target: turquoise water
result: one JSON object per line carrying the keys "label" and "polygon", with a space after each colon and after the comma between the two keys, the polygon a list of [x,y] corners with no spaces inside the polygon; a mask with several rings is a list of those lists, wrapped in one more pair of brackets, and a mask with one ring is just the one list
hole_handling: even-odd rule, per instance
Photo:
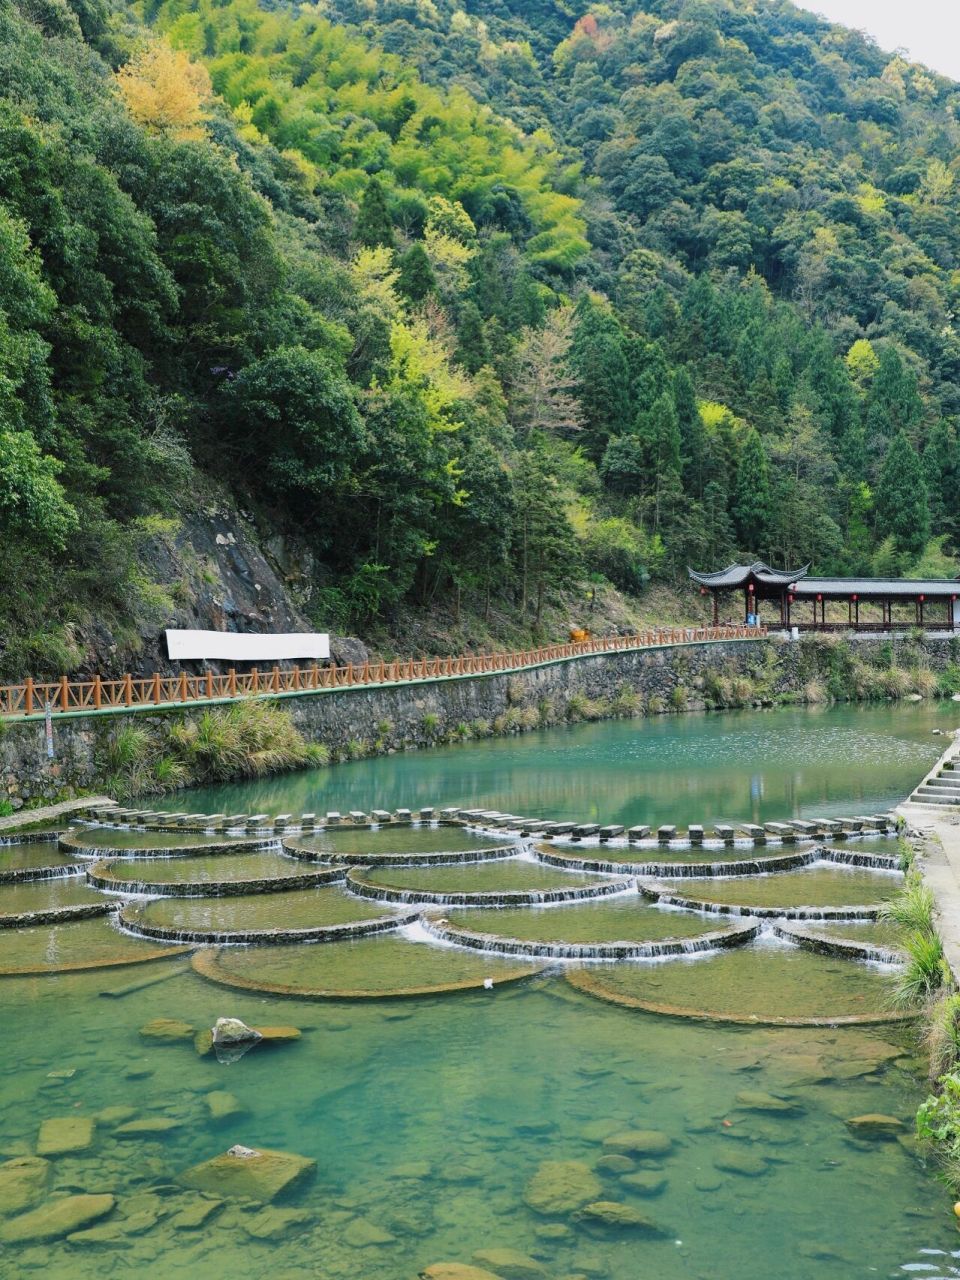
{"label": "turquoise water", "polygon": [[[932,1262],[921,1250],[953,1250],[958,1242],[946,1196],[904,1143],[853,1140],[844,1119],[879,1110],[909,1122],[920,1086],[896,1064],[901,1049],[893,1031],[756,1030],[678,1022],[604,1004],[549,976],[498,989],[404,1002],[323,1003],[273,999],[209,984],[189,972],[109,1002],[96,997],[101,988],[170,967],[150,965],[126,971],[0,982],[0,1016],[16,1020],[19,1051],[0,1064],[0,1123],[5,1153],[32,1149],[41,1119],[125,1107],[130,1118],[164,1118],[176,1125],[165,1136],[121,1138],[104,1122],[88,1151],[55,1159],[57,1182],[115,1193],[121,1204],[106,1224],[120,1243],[37,1245],[0,1252],[2,1274],[93,1280],[105,1275],[212,1280],[310,1277],[410,1280],[435,1261],[469,1262],[479,1250],[508,1247],[537,1257],[550,1278],[586,1274],[614,1280],[806,1280],[905,1275],[901,1266]],[[175,1187],[176,1174],[236,1143],[285,1150],[317,1159],[317,1180],[285,1202],[305,1216],[274,1241],[255,1238],[255,1214],[227,1203],[200,1232],[175,1229],[172,1219],[193,1200]],[[544,1162],[577,1161],[597,1181],[595,1195],[629,1204],[656,1221],[665,1234],[595,1233],[568,1214],[543,1217],[524,1204],[524,1190]],[[298,1045],[255,1050],[230,1067],[196,1055],[191,1043],[152,1045],[138,1031],[152,1017],[175,1017],[200,1028],[223,1014],[298,1026],[305,1034]],[[638,1128],[663,1131],[674,1143],[657,1165],[667,1185],[655,1199],[642,1198],[614,1172],[596,1172],[607,1135]],[[787,1096],[796,1109],[770,1114],[743,1109],[736,1096],[746,1090]],[[212,1090],[234,1094],[240,1111],[214,1127],[206,1100]],[[763,1172],[751,1177],[725,1168],[745,1155]],[[382,1244],[360,1245],[371,1224],[387,1234]],[[553,1223],[569,1229],[554,1239],[541,1233]],[[76,1071],[69,1080],[50,1081],[49,1071]]]}
{"label": "turquoise water", "polygon": [[[0,1277],[106,1280],[411,1280],[438,1263],[474,1266],[500,1280],[824,1280],[960,1274],[957,1233],[949,1196],[914,1148],[911,1120],[925,1091],[909,1029],[888,1019],[891,968],[805,952],[765,936],[735,950],[655,962],[545,963],[437,945],[420,922],[355,942],[198,948],[192,954],[122,932],[111,916],[62,925],[0,930],[0,975],[0,1000],[10,1051],[0,1056]],[[176,808],[270,812],[465,803],[612,821],[711,821],[886,808],[909,791],[943,744],[929,729],[949,725],[950,708],[906,707],[680,717],[578,728],[397,757],[176,798]],[[501,909],[432,908],[432,915],[502,935],[566,940],[695,935],[729,920],[662,910],[626,896],[593,903]],[[301,927],[389,912],[339,886],[231,899],[139,902],[144,917],[176,926]],[[266,1207],[233,1198],[221,1180],[203,1200],[180,1176],[237,1144],[316,1160],[315,1176]],[[896,887],[897,878],[859,869],[820,868],[735,881],[675,881],[678,891],[768,900],[856,893],[859,902]],[[523,859],[466,866],[378,867],[369,878],[421,892],[582,884],[584,877]],[[272,852],[115,861],[118,873],[147,875],[167,891],[183,876],[302,871],[305,865]],[[231,1063],[206,1052],[215,1019],[230,1016],[262,1028],[299,1028],[299,1040],[262,1044]],[[17,1159],[36,1153],[66,1128],[74,1148],[49,1154],[17,1201]],[[98,1195],[99,1219],[50,1228],[66,1196]],[[75,879],[54,890],[35,882],[7,896],[28,902],[85,892]],[[749,1025],[751,1021],[826,1018],[882,1019],[847,1027]],[[846,1121],[875,1112],[888,1117],[886,1136],[865,1138]],[[364,833],[344,837],[362,854]]]}
{"label": "turquoise water", "polygon": [[584,724],[397,755],[243,784],[184,792],[167,801],[171,809],[272,813],[453,805],[497,809],[530,817],[650,825],[775,820],[792,816],[823,816],[882,811],[904,799],[945,748],[945,740],[930,731],[960,725],[960,711],[953,703],[920,702],[656,716],[646,719]]}

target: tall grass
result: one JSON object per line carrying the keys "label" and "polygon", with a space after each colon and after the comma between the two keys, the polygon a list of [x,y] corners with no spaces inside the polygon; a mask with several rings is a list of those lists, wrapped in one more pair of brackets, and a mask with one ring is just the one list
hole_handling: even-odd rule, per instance
{"label": "tall grass", "polygon": [[106,738],[98,753],[98,766],[112,792],[122,798],[146,794],[161,794],[186,786],[268,774],[294,768],[323,765],[330,759],[325,747],[307,742],[297,729],[289,713],[270,703],[250,700],[222,708],[204,709],[200,714],[157,726],[124,723]]}
{"label": "tall grass", "polygon": [[934,918],[935,898],[916,870],[910,870],[904,890],[881,908],[880,918],[898,926],[902,933],[906,959],[894,982],[890,995],[890,1002],[897,1008],[914,1007],[928,1001],[950,985],[952,980]]}

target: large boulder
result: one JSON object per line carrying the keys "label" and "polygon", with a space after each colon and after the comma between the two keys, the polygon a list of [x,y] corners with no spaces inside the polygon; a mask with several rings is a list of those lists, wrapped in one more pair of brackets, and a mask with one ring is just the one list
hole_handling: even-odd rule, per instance
{"label": "large boulder", "polygon": [[316,1160],[296,1154],[264,1149],[255,1149],[237,1145],[224,1153],[189,1169],[179,1175],[178,1181],[184,1186],[219,1197],[269,1202],[316,1173]]}
{"label": "large boulder", "polygon": [[543,1280],[547,1275],[547,1270],[539,1261],[515,1249],[505,1247],[484,1249],[475,1253],[473,1258],[474,1262],[493,1271],[505,1280]]}
{"label": "large boulder", "polygon": [[525,1188],[523,1200],[534,1212],[547,1216],[566,1214],[599,1197],[602,1184],[596,1174],[584,1163],[572,1160],[543,1162]]}
{"label": "large boulder", "polygon": [[58,1239],[78,1230],[111,1212],[117,1201],[112,1194],[81,1194],[48,1201],[33,1210],[13,1218],[0,1227],[0,1241],[11,1244]]}
{"label": "large boulder", "polygon": [[362,641],[355,637],[330,636],[330,659],[334,666],[346,666],[351,664],[355,667],[361,667],[369,661],[369,651]]}
{"label": "large boulder", "polygon": [[212,1043],[214,1048],[232,1048],[239,1045],[256,1043],[263,1038],[260,1032],[244,1023],[240,1019],[219,1017],[212,1029]]}

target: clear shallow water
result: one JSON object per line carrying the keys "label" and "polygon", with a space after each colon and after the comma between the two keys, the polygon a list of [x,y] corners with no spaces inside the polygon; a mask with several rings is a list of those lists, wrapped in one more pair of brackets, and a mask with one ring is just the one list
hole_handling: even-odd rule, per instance
{"label": "clear shallow water", "polygon": [[206,929],[228,931],[267,930],[278,928],[295,929],[331,925],[382,917],[390,912],[385,904],[372,902],[347,894],[337,886],[272,894],[210,899],[188,898],[162,898],[138,905],[135,910],[136,918],[147,924],[186,930]]}
{"label": "clear shallow water", "polygon": [[[168,954],[170,949],[154,942],[135,938],[121,932],[109,919],[99,917],[91,919],[20,929],[5,929],[0,932],[0,973],[30,972],[35,973],[54,972],[63,967],[93,967],[117,964],[131,964]],[[96,1010],[91,1009],[88,1015],[95,1019]]]}
{"label": "clear shallow water", "polygon": [[0,885],[0,917],[73,905],[103,902],[103,895],[88,885],[84,876],[51,878]]}
{"label": "clear shallow water", "polygon": [[315,851],[321,855],[349,855],[370,853],[379,857],[418,853],[482,851],[512,843],[508,838],[487,838],[460,827],[440,826],[404,827],[371,829],[361,828],[335,828],[297,838],[294,842],[298,847]]}
{"label": "clear shallow water", "polygon": [[498,936],[536,941],[577,943],[656,940],[691,937],[715,930],[719,923],[690,913],[661,909],[648,904],[636,895],[618,895],[601,901],[536,908],[467,910],[458,911],[451,921],[455,927]]}
{"label": "clear shallow water", "polygon": [[[100,1115],[88,1149],[53,1158],[49,1190],[115,1193],[120,1203],[92,1239],[0,1248],[0,1275],[89,1280],[135,1275],[150,1280],[408,1280],[441,1260],[497,1267],[482,1251],[508,1247],[536,1257],[550,1280],[585,1275],[603,1280],[836,1280],[857,1277],[958,1274],[957,1236],[948,1195],[917,1159],[908,1135],[926,1084],[907,1068],[915,1050],[901,1028],[771,1028],[700,1023],[645,1013],[637,1002],[747,1017],[867,1016],[884,1008],[889,971],[770,942],[688,961],[546,966],[430,944],[417,924],[396,935],[312,946],[226,947],[126,969],[0,980],[0,1020],[15,1033],[16,1051],[0,1057],[0,1158],[33,1153],[43,1119]],[[885,808],[909,791],[944,742],[928,733],[956,708],[902,708],[704,717],[596,726],[336,768],[246,788],[222,789],[196,809],[290,811],[464,803],[587,819],[586,798],[605,821],[701,821],[783,817],[792,805],[819,814]],[[237,1143],[298,1153],[317,1160],[316,1180],[288,1197],[293,1220],[226,1202],[199,1231],[178,1229],[178,1215],[197,1201],[176,1187],[179,1173]],[[0,932],[0,968],[131,962],[172,953],[99,919],[51,928]],[[725,921],[661,910],[624,896],[570,907],[450,911],[453,922],[535,933],[624,934],[620,922],[664,920],[674,934]],[[142,905],[160,918],[280,923],[389,909],[331,888],[225,900],[163,900]],[[570,1211],[544,1217],[524,1200],[532,1179],[556,1161],[577,1162],[586,1198],[616,1201],[652,1218],[660,1234],[592,1228]],[[304,1034],[295,1045],[256,1049],[229,1067],[196,1053],[191,1033],[229,1014],[256,1025],[295,1024]],[[573,887],[582,877],[522,860],[465,867],[380,868],[384,880],[412,875],[424,890],[452,877],[504,889],[504,876],[552,876]],[[304,865],[271,853],[114,863],[135,877],[195,878],[198,863],[213,880],[248,863],[299,872]],[[667,1134],[668,1154],[614,1173],[604,1139],[637,1128]],[[857,1141],[844,1120],[872,1111],[901,1119],[903,1141]],[[167,1045],[140,1037],[140,1027],[154,1018],[186,1020],[185,1040]],[[846,898],[854,884],[897,886],[893,877],[829,867],[802,874],[841,876]],[[113,1106],[154,1131],[118,1134]],[[317,794],[316,787],[351,787],[364,778],[363,795]],[[638,1184],[637,1171],[664,1182],[651,1199]],[[738,901],[747,879],[707,883],[731,887]],[[754,879],[766,886],[794,882],[786,875]],[[399,988],[428,994],[387,1000]]]}
{"label": "clear shallow water", "polygon": [[529,817],[630,824],[738,822],[882,811],[905,798],[947,745],[932,729],[950,730],[960,724],[960,709],[952,703],[920,702],[656,716],[648,719],[585,724],[398,755],[244,784],[181,793],[168,801],[170,809],[272,813],[453,805],[497,809]]}
{"label": "clear shallow water", "polygon": [[78,865],[83,859],[77,854],[70,855],[59,851],[54,843],[39,842],[0,847],[0,877],[4,873],[51,867],[64,867]]}
{"label": "clear shallow water", "polygon": [[893,897],[903,886],[903,877],[889,872],[876,872],[855,868],[831,868],[815,865],[809,868],[774,875],[713,879],[671,881],[672,891],[693,899],[717,903],[730,903],[751,906],[851,906],[876,904]]}
{"label": "clear shallow water", "polygon": [[275,879],[303,875],[308,869],[299,861],[278,853],[266,852],[250,854],[220,854],[197,857],[134,860],[130,859],[108,861],[98,864],[104,874],[114,879],[168,884],[187,883],[213,883],[227,881]]}
{"label": "clear shallow water", "polygon": [[364,880],[379,885],[428,893],[490,893],[523,890],[542,890],[569,889],[605,883],[610,877],[568,871],[527,860],[506,859],[486,862],[425,867],[370,868],[362,873]]}
{"label": "clear shallow water", "polygon": [[627,1001],[636,1000],[681,1010],[702,1011],[747,1018],[822,1018],[880,1014],[887,1008],[888,980],[883,968],[818,955],[765,940],[745,947],[655,965],[631,962],[585,970],[584,983],[594,991]]}
{"label": "clear shallow water", "polygon": [[[123,1140],[101,1125],[89,1152],[56,1158],[57,1180],[113,1192],[133,1212],[154,1184],[169,1187],[179,1172],[237,1142],[302,1153],[318,1160],[317,1179],[289,1202],[307,1213],[305,1223],[274,1243],[247,1234],[254,1215],[227,1206],[200,1231],[175,1231],[169,1219],[184,1201],[172,1189],[159,1198],[165,1217],[124,1237],[124,1248],[48,1244],[0,1253],[9,1275],[38,1274],[58,1280],[99,1280],[104,1275],[207,1280],[319,1277],[343,1280],[412,1280],[423,1267],[442,1260],[469,1262],[477,1250],[505,1247],[536,1253],[551,1278],[583,1273],[584,1262],[609,1280],[770,1280],[810,1280],[904,1275],[901,1265],[932,1261],[921,1249],[954,1250],[958,1241],[944,1193],[898,1142],[861,1143],[850,1140],[844,1118],[879,1109],[909,1121],[919,1086],[895,1064],[899,1049],[895,1030],[766,1030],[685,1023],[606,1005],[551,977],[496,990],[390,1004],[282,1001],[215,986],[188,972],[118,1000],[98,1000],[103,974],[0,983],[0,1017],[17,1020],[19,1052],[0,1061],[0,1125],[5,1151],[33,1149],[40,1120],[125,1105],[138,1117],[165,1117],[180,1124],[161,1139]],[[636,1127],[666,1132],[674,1146],[659,1163],[667,1186],[654,1200],[642,1198],[611,1173],[597,1173],[603,1197],[628,1202],[663,1226],[666,1236],[594,1235],[574,1222],[567,1237],[551,1241],[536,1234],[548,1222],[524,1205],[524,1190],[543,1162],[575,1160],[593,1170],[606,1153],[604,1136]],[[299,1045],[253,1052],[231,1067],[197,1056],[190,1043],[150,1046],[137,1033],[151,1017],[178,1017],[200,1028],[226,1012],[255,1023],[289,1022],[305,1030]],[[744,1090],[786,1094],[796,1110],[772,1114],[745,1111],[736,1098]],[[228,1090],[243,1110],[213,1129],[205,1099],[210,1090]],[[765,1172],[752,1178],[715,1167],[741,1151],[761,1160]],[[357,1219],[386,1230],[389,1242],[359,1248]],[[49,1071],[75,1070],[69,1080],[50,1081]],[[147,966],[128,975],[154,974],[168,966]]]}
{"label": "clear shallow water", "polygon": [[[206,834],[194,832],[179,833],[118,830],[105,827],[79,829],[70,833],[70,842],[93,849],[108,848],[139,850],[187,848],[221,844],[242,845],[244,840],[220,834]],[[256,838],[251,838],[249,844],[257,843]]]}

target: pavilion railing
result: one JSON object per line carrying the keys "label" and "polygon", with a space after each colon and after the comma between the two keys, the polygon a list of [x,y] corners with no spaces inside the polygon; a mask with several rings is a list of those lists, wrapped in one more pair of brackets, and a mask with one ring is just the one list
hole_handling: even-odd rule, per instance
{"label": "pavilion railing", "polygon": [[54,681],[36,681],[28,677],[23,683],[0,686],[0,718],[44,714],[48,706],[52,714],[95,712],[112,709],[120,711],[176,704],[286,695],[343,688],[370,687],[512,672],[557,661],[595,655],[706,641],[764,638],[767,634],[766,626],[722,625],[701,627],[652,628],[629,636],[616,636],[543,646],[521,651],[371,662],[343,666],[275,667],[268,671],[186,673],[137,677],[128,674],[114,679],[72,680],[65,675]]}

